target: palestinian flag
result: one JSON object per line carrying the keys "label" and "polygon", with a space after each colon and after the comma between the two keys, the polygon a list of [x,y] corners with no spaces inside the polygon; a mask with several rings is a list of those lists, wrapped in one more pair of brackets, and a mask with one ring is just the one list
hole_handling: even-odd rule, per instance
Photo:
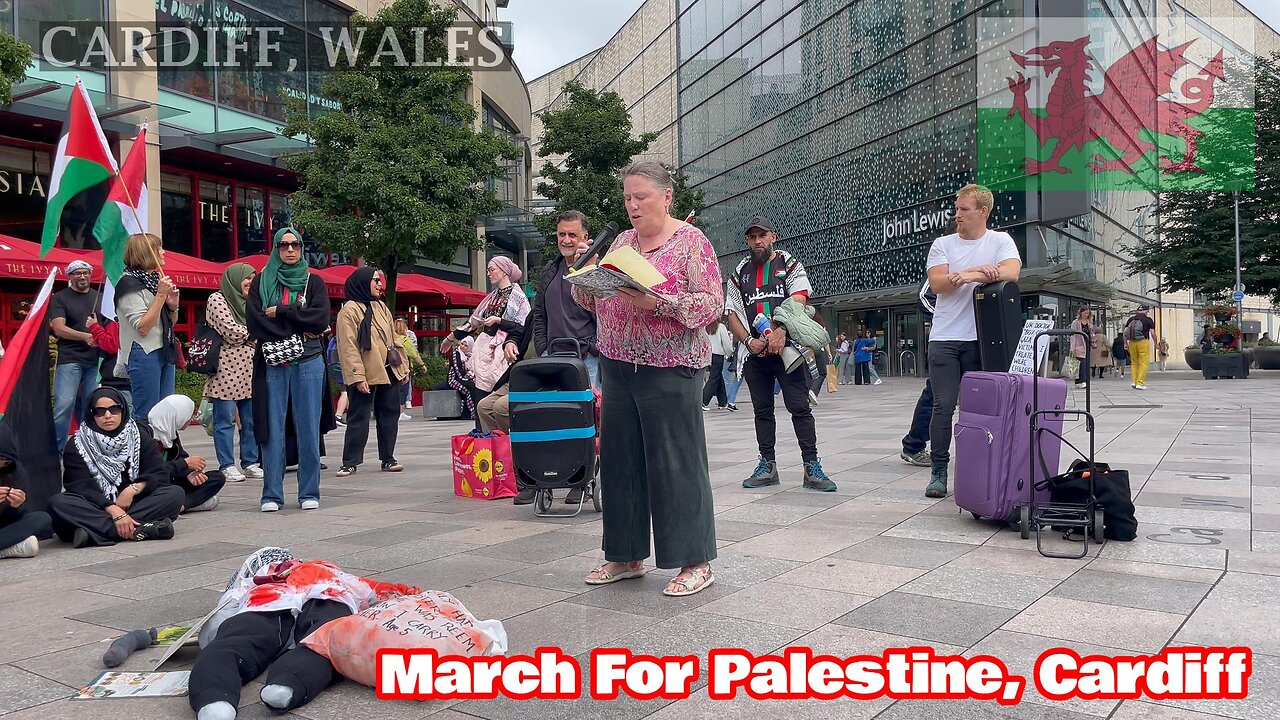
{"label": "palestinian flag", "polygon": [[132,147],[112,185],[106,201],[94,227],[93,233],[103,251],[103,263],[106,279],[104,283],[101,300],[101,312],[105,317],[114,318],[114,287],[124,270],[124,247],[129,236],[148,231],[148,206],[146,180],[147,163],[146,130],[143,126],[134,140]]}
{"label": "palestinian flag", "polygon": [[59,459],[54,433],[50,379],[49,329],[46,314],[57,270],[52,270],[44,283],[26,318],[0,361],[0,425],[8,425],[21,452],[22,473],[27,479],[25,490],[29,497],[23,508],[44,510],[49,498],[61,490]]}
{"label": "palestinian flag", "polygon": [[62,213],[68,202],[81,192],[105,181],[117,173],[117,166],[83,84],[78,79],[72,92],[67,118],[63,123],[48,190],[47,207],[42,236],[42,256],[53,248],[59,232]]}

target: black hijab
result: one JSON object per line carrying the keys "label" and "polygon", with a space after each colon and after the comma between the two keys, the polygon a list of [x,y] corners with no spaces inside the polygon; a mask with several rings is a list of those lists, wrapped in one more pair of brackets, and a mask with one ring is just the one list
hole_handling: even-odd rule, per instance
{"label": "black hijab", "polygon": [[382,303],[381,298],[373,295],[370,286],[376,274],[376,269],[367,266],[356,269],[346,280],[344,288],[345,295],[348,300],[363,304],[366,312],[359,328],[358,337],[358,344],[361,350],[366,352],[371,350],[372,332],[372,325],[374,312],[373,303]]}
{"label": "black hijab", "polygon": [[[137,424],[132,421],[128,403],[122,393],[113,388],[104,386],[97,389],[91,394],[86,404],[89,409],[88,416],[77,431],[74,437],[76,448],[99,486],[108,499],[114,501],[123,477],[127,476],[129,483],[137,480],[140,464],[141,436]],[[110,398],[121,408],[121,421],[117,428],[109,432],[98,428],[98,418],[91,412],[97,401],[105,397]]]}

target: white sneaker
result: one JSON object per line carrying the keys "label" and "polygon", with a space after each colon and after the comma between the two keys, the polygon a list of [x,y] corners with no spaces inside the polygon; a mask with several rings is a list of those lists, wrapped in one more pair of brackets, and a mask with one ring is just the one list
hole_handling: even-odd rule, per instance
{"label": "white sneaker", "polygon": [[881,379],[876,379],[872,384],[874,385],[878,385],[883,383],[883,380]]}
{"label": "white sneaker", "polygon": [[243,472],[246,477],[256,479],[264,479],[264,472],[260,464],[252,464],[243,467]]}
{"label": "white sneaker", "polygon": [[265,513],[276,512],[281,509],[279,504],[275,502],[270,501],[262,503],[261,507],[261,511]]}
{"label": "white sneaker", "polygon": [[399,417],[399,420],[403,422],[404,421],[411,420],[412,418],[411,416],[407,414],[402,412]]}
{"label": "white sneaker", "polygon": [[315,510],[320,508],[320,504],[318,500],[314,499],[309,499],[301,502],[300,506],[302,510]]}
{"label": "white sneaker", "polygon": [[187,510],[188,513],[195,512],[210,511],[218,507],[220,502],[218,496],[214,496],[200,504]]}
{"label": "white sneaker", "polygon": [[1144,391],[1150,389],[1144,384],[1140,385],[1133,386],[1138,390],[1142,390]]}
{"label": "white sneaker", "polygon": [[230,466],[221,470],[226,481],[230,483],[237,483],[244,482],[247,476],[234,466]]}
{"label": "white sneaker", "polygon": [[811,401],[811,405],[815,405],[815,406],[819,404],[819,400],[816,394],[811,390],[809,392],[809,397]]}
{"label": "white sneaker", "polygon": [[38,554],[39,548],[39,540],[34,536],[30,536],[22,541],[0,551],[0,558],[29,558],[34,557]]}

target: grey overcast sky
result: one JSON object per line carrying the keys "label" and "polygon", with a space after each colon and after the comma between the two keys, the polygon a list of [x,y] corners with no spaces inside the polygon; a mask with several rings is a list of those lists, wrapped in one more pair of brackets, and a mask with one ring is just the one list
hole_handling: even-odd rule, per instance
{"label": "grey overcast sky", "polygon": [[512,22],[515,46],[515,62],[526,80],[531,80],[604,45],[642,4],[644,0],[509,0],[509,6],[498,11],[500,20]]}
{"label": "grey overcast sky", "polygon": [[[644,0],[509,0],[509,7],[499,11],[500,20],[512,22],[516,48],[515,60],[526,80],[531,80],[567,63],[603,45],[642,4]],[[1280,30],[1280,0],[1240,0],[1244,5],[1274,28]]]}

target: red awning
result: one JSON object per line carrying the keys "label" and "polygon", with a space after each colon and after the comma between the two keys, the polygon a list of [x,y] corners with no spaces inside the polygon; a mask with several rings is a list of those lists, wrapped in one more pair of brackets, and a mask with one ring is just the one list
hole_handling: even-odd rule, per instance
{"label": "red awning", "polygon": [[397,292],[440,295],[444,299],[446,305],[456,307],[476,307],[486,297],[486,293],[455,283],[429,276],[413,273],[399,275],[397,279]]}
{"label": "red awning", "polygon": [[[56,248],[52,249],[46,257],[40,258],[40,244],[0,235],[0,277],[44,279],[51,268],[57,267],[61,273],[72,260],[81,259],[93,266],[93,283],[103,281],[102,262],[102,252]],[[164,259],[166,272],[179,288],[217,289],[224,269],[222,265],[173,251],[166,251]]]}
{"label": "red awning", "polygon": [[89,256],[54,247],[45,258],[40,258],[40,244],[7,236],[0,235],[0,277],[44,280],[52,269],[58,269],[58,280],[66,280],[65,269],[68,264],[77,259],[83,259],[94,265],[93,282],[100,282],[104,276],[99,262],[95,264]]}

